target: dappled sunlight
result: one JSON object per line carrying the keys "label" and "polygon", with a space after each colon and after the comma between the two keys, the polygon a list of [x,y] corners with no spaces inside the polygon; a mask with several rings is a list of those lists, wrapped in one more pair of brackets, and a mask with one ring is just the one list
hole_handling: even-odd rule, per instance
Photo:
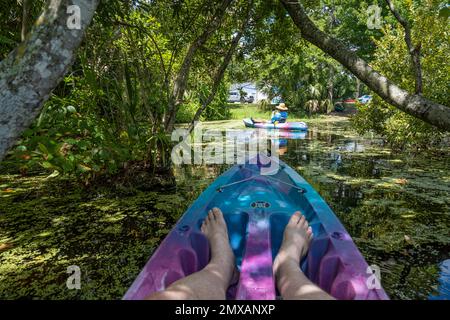
{"label": "dappled sunlight", "polygon": [[[178,186],[174,190],[150,191],[135,191],[126,195],[103,189],[85,191],[59,177],[46,179],[47,175],[23,177],[15,175],[0,175],[0,196],[7,195],[0,203],[0,296],[7,298],[81,298],[86,299],[121,298],[149,257],[184,211],[213,180],[231,165],[225,165],[183,166],[173,168]],[[438,264],[449,251],[449,172],[448,163],[435,158],[395,154],[376,138],[358,137],[352,132],[346,119],[330,117],[311,120],[309,134],[303,139],[287,141],[287,153],[280,157],[302,175],[320,194],[336,213],[369,263],[379,264],[384,276],[382,283],[391,298],[423,298],[434,289],[438,276]],[[65,289],[67,265],[79,265],[82,271],[82,289],[76,292]],[[233,248],[239,247],[245,238],[234,232],[229,238]],[[226,208],[235,201],[249,201],[250,195],[241,194],[235,199],[225,199],[223,204]],[[232,121],[213,124],[215,129],[243,124]],[[262,186],[257,192],[267,191],[267,186]],[[10,188],[15,192],[1,192]]]}
{"label": "dappled sunlight", "polygon": [[[449,164],[441,158],[427,155],[416,155],[412,157],[406,154],[397,154],[382,144],[377,137],[351,137],[349,126],[336,132],[332,126],[323,130],[322,126],[312,123],[310,131],[319,131],[315,133],[309,132],[307,141],[289,141],[287,154],[283,159],[305,177],[324,198],[340,218],[369,263],[376,263],[384,268],[384,278],[383,285],[392,298],[426,298],[425,292],[432,292],[437,278],[437,272],[427,273],[422,271],[428,268],[434,271],[436,266],[447,254],[450,241],[449,233],[450,219],[448,215],[450,202],[448,196],[450,185],[448,181]],[[364,146],[364,150],[360,152],[355,148],[345,148],[353,143]],[[404,272],[402,268],[411,268],[415,271],[405,275],[406,279],[400,280]],[[407,282],[402,286],[398,286],[398,281]],[[414,281],[422,284],[412,285]]]}
{"label": "dappled sunlight", "polygon": [[[187,203],[185,199],[175,194],[139,193],[128,198],[112,196],[105,190],[98,190],[99,194],[103,193],[105,197],[93,197],[89,191],[85,193],[77,187],[65,187],[64,194],[57,197],[47,195],[54,194],[53,184],[58,184],[57,180],[52,181],[33,177],[20,179],[30,181],[31,188],[17,193],[12,197],[0,203],[0,296],[10,298],[82,298],[93,299],[120,298],[139,271],[145,261],[179,216]],[[71,265],[80,265],[83,285],[81,291],[68,291],[65,285],[67,277],[66,268]],[[13,185],[18,182],[12,180],[7,183]],[[0,176],[3,182],[5,176]],[[170,209],[170,215],[165,214]]]}

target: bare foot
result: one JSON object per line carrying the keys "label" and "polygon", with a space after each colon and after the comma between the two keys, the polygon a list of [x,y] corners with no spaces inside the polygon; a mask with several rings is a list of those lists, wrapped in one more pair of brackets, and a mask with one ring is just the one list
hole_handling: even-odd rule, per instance
{"label": "bare foot", "polygon": [[210,210],[201,227],[201,231],[207,238],[209,242],[211,250],[211,259],[208,267],[214,267],[219,268],[219,272],[223,272],[226,279],[231,280],[235,267],[235,258],[229,242],[227,227],[222,213],[219,208],[214,208]]}
{"label": "bare foot", "polygon": [[273,265],[274,274],[277,275],[281,265],[285,263],[295,263],[298,267],[301,260],[307,253],[312,237],[312,230],[305,218],[298,210],[291,217],[285,229],[282,243]]}
{"label": "bare foot", "polygon": [[168,299],[172,300],[199,299],[203,300],[207,299],[222,300],[226,298],[226,293],[232,279],[235,266],[235,258],[229,243],[227,228],[222,212],[217,208],[213,208],[208,214],[201,227],[201,231],[207,238],[209,242],[211,251],[211,259],[207,265],[202,269],[176,281],[163,291],[155,292],[146,298],[154,300]]}
{"label": "bare foot", "polygon": [[276,256],[273,267],[274,273],[276,279],[277,287],[284,300],[295,299],[311,299],[315,300],[330,299],[335,299],[309,280],[302,271],[299,264],[301,260],[307,253],[312,237],[312,230],[305,218],[301,213],[297,211],[292,216],[285,229],[284,234],[283,241],[277,256]]}

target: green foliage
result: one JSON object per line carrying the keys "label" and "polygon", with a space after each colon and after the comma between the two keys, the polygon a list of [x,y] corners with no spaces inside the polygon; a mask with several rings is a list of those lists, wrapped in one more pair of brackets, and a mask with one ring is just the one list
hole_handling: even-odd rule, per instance
{"label": "green foliage", "polygon": [[[216,94],[212,102],[208,106],[202,114],[201,119],[203,121],[221,120],[225,120],[230,119],[231,115],[230,109],[227,106],[227,101],[229,92],[228,90],[229,86],[229,82],[222,81]],[[201,92],[201,96],[206,96],[209,92],[208,86]]]}
{"label": "green foliage", "polygon": [[[180,108],[176,116],[176,123],[190,123],[193,119],[196,112],[202,105],[202,102],[207,98],[210,93],[210,85],[209,81],[201,82],[198,77],[196,84],[192,89],[189,94],[186,94],[185,103]],[[199,120],[203,121],[226,120],[231,118],[231,112],[227,105],[229,82],[222,81],[216,94],[213,100],[202,113]]]}
{"label": "green foliage", "polygon": [[185,103],[182,105],[177,113],[176,118],[176,122],[179,123],[187,123],[191,122],[194,117],[195,113],[198,108],[200,108],[200,103],[197,101],[192,101],[188,103]]}
{"label": "green foliage", "polygon": [[[49,180],[43,175],[30,177],[9,176],[1,176],[0,207],[0,299],[120,299],[134,280],[149,257],[187,206],[190,200],[168,191],[136,191],[126,196],[107,189],[84,190],[64,177]],[[81,290],[68,290],[66,286],[67,268],[71,265],[78,265],[81,270]],[[6,184],[11,192],[3,192]]]}
{"label": "green foliage", "polygon": [[[439,18],[437,4],[432,1],[428,1],[422,6],[411,3],[405,10],[412,19],[413,31],[413,43],[421,43],[421,59],[423,74],[423,94],[432,100],[444,104],[448,104],[450,97],[447,85],[450,80],[448,62],[448,52],[450,48],[450,43],[448,35],[448,19]],[[435,128],[391,106],[377,97],[368,105],[359,105],[357,114],[352,120],[355,128],[360,133],[372,131],[384,137],[394,148],[401,149],[411,147],[422,150],[434,147],[441,147],[441,141],[447,136]],[[375,41],[378,48],[375,53],[373,64],[375,68],[404,88],[412,92],[414,91],[414,76],[409,55],[403,37],[403,28],[396,23],[394,26],[388,25],[383,28],[384,37]]]}
{"label": "green foliage", "polygon": [[[353,96],[355,91],[355,79],[340,65],[317,48],[309,44],[300,37],[297,27],[293,23],[290,17],[286,15],[281,5],[277,2],[265,9],[264,18],[258,21],[258,28],[255,28],[249,37],[248,44],[249,48],[245,54],[236,56],[230,67],[229,76],[235,82],[241,82],[254,81],[260,89],[268,95],[269,100],[279,95],[288,104],[291,111],[300,114],[321,112],[325,113],[336,100]],[[320,5],[332,7],[338,11],[339,15],[345,15],[345,8],[324,2],[313,1],[307,5],[314,20],[329,33],[336,32],[337,25],[330,21],[331,15]],[[308,103],[312,100],[316,100],[319,107],[312,111]],[[339,20],[341,25],[343,20]]]}
{"label": "green foliage", "polygon": [[48,104],[45,111],[41,115],[37,124],[25,132],[22,140],[14,152],[14,156],[21,165],[21,169],[25,171],[37,164],[46,169],[66,174],[72,174],[85,182],[101,174],[115,174],[125,162],[139,157],[138,149],[131,150],[131,145],[139,142],[131,138],[126,131],[122,131],[117,138],[114,131],[110,129],[108,124],[105,120],[92,115],[84,116],[77,112],[74,106],[60,107],[60,100],[56,98],[57,104],[51,105],[52,101]]}
{"label": "green foliage", "polygon": [[261,106],[256,104],[232,104],[227,107],[231,110],[232,118],[233,119],[242,121],[242,119],[252,117],[258,119],[271,119],[272,106],[271,105],[266,109],[261,108]]}
{"label": "green foliage", "polygon": [[147,140],[148,146],[148,152],[152,165],[153,171],[157,168],[166,168],[170,166],[170,161],[169,157],[172,143],[168,135],[164,132],[159,132],[154,134]]}
{"label": "green foliage", "polygon": [[[146,3],[141,2],[136,6],[134,2],[102,1],[76,58],[74,65],[64,80],[54,91],[39,118],[25,134],[13,156],[23,173],[37,165],[54,172],[73,175],[86,183],[103,174],[111,175],[117,173],[129,163],[139,161],[146,165],[168,167],[170,144],[161,129],[171,101],[174,82],[189,45],[201,34],[211,20],[211,15],[218,2],[193,0],[171,5],[162,2]],[[201,50],[195,55],[186,92],[187,99],[177,115],[178,122],[190,122],[198,108],[210,93],[213,75],[223,55],[231,37],[241,20],[227,15],[218,30]],[[20,40],[21,7],[13,0],[12,10],[0,10],[0,17],[12,25],[0,32],[0,59]],[[230,118],[230,112],[225,106],[228,95],[228,83],[223,81],[214,99],[202,115],[201,120],[216,120]],[[246,1],[239,1],[232,8],[234,14],[242,16],[247,6]],[[34,7],[38,12],[42,3],[36,0]]]}

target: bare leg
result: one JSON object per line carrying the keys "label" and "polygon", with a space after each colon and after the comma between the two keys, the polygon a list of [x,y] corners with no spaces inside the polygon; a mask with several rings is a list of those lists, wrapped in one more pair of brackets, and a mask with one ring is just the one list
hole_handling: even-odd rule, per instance
{"label": "bare leg", "polygon": [[299,266],[301,260],[307,253],[312,236],[312,231],[303,215],[298,211],[292,215],[285,229],[284,234],[283,241],[278,254],[275,259],[273,268],[277,284],[278,289],[284,300],[294,299],[327,300],[334,298],[312,283],[303,273]]}
{"label": "bare leg", "polygon": [[205,235],[209,241],[211,250],[211,259],[208,265],[203,269],[177,281],[172,284],[164,291],[151,294],[147,299],[156,300],[171,299],[173,300],[196,299],[204,300],[208,299],[217,300],[226,298],[226,291],[231,281],[235,267],[235,258],[229,243],[226,223],[219,208],[213,208],[209,213],[202,225],[201,230]]}
{"label": "bare leg", "polygon": [[253,122],[258,123],[264,123],[269,122],[267,120],[263,119],[253,119],[252,117]]}

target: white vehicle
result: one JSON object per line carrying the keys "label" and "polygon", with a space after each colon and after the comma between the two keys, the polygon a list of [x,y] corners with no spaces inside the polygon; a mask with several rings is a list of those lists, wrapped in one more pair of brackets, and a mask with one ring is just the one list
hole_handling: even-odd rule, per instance
{"label": "white vehicle", "polygon": [[372,96],[370,95],[364,95],[360,97],[359,96],[358,100],[360,103],[365,104],[371,101],[372,100]]}
{"label": "white vehicle", "polygon": [[229,97],[227,101],[227,102],[232,103],[239,103],[240,101],[240,96],[239,91],[229,91]]}

